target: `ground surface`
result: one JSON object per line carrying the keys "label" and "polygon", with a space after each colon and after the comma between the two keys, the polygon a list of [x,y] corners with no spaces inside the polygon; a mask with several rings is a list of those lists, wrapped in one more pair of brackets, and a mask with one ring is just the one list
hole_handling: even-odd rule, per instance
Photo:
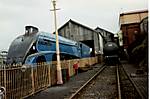
{"label": "ground surface", "polygon": [[[98,64],[94,66],[91,67],[93,67],[92,69],[74,76],[70,78],[70,80],[62,85],[58,86],[54,86],[47,89],[38,93],[33,96],[26,98],[29,99],[67,99],[71,94],[72,93],[73,93],[75,89],[77,89],[86,82],[89,78],[93,76],[96,71],[98,71],[98,67],[99,69],[102,65],[103,64]],[[136,82],[140,82],[139,83],[136,83],[140,86],[144,87],[144,89],[139,88],[145,92],[142,93],[146,93],[147,97],[148,95],[148,75],[144,75],[146,76],[141,76],[139,77],[137,76],[133,78]],[[137,69],[136,66],[132,65],[126,63],[124,66],[126,71],[128,72],[128,75],[135,74]],[[142,78],[142,83],[139,81],[141,81]]]}

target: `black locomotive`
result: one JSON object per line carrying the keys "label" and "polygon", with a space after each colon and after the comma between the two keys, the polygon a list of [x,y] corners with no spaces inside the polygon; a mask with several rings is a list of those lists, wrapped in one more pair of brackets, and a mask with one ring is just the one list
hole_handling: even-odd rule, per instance
{"label": "black locomotive", "polygon": [[119,47],[118,46],[115,42],[109,41],[104,45],[103,51],[104,53],[104,59],[106,64],[109,65],[114,65],[118,63],[119,61]]}

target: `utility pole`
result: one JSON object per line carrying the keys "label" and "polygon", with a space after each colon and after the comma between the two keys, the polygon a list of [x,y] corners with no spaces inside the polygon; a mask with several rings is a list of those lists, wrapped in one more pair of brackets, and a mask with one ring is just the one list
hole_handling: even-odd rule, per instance
{"label": "utility pole", "polygon": [[57,61],[57,84],[61,85],[62,83],[63,85],[62,76],[61,67],[60,60],[60,56],[59,43],[58,35],[57,24],[56,14],[56,10],[59,10],[57,9],[56,8],[56,0],[52,0],[53,5],[54,9],[50,11],[53,11],[54,13],[54,21],[55,27],[56,41],[56,47]]}

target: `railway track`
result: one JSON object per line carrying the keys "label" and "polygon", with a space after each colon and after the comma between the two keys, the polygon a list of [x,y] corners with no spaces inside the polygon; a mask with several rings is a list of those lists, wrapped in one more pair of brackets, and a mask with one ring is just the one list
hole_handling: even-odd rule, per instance
{"label": "railway track", "polygon": [[100,68],[98,72],[82,86],[78,89],[68,98],[71,99],[145,99],[140,92],[138,88],[132,80],[127,74],[124,69],[122,65],[112,66],[108,66],[104,65],[104,66]]}
{"label": "railway track", "polygon": [[122,90],[121,95],[122,98],[120,99],[148,99],[144,97],[146,96],[142,96],[144,95],[142,94],[140,89],[139,91],[140,87],[141,86],[137,86],[137,85],[133,80],[132,78],[131,80],[131,78],[127,73],[123,67],[122,64],[119,68],[120,80],[121,92]]}

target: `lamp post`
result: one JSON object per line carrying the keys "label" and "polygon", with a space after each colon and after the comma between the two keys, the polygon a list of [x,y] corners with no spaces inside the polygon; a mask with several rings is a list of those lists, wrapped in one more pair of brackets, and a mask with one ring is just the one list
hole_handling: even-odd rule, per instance
{"label": "lamp post", "polygon": [[62,77],[61,66],[60,61],[60,57],[59,44],[58,34],[57,25],[56,12],[57,8],[56,10],[56,0],[52,0],[53,5],[54,9],[51,11],[54,11],[54,21],[55,27],[56,41],[56,47],[57,61],[57,84],[63,84]]}

